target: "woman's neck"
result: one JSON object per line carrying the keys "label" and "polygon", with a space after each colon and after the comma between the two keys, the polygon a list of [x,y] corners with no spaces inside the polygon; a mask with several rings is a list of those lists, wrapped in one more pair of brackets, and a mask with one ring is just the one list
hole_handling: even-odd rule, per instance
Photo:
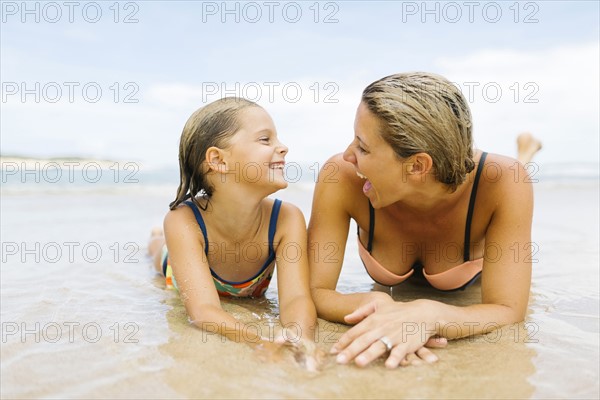
{"label": "woman's neck", "polygon": [[410,197],[393,204],[391,207],[401,211],[408,211],[416,215],[420,215],[430,218],[445,214],[451,211],[461,200],[469,186],[468,181],[458,186],[454,192],[450,192],[448,186],[438,181],[431,181],[416,187],[414,193]]}

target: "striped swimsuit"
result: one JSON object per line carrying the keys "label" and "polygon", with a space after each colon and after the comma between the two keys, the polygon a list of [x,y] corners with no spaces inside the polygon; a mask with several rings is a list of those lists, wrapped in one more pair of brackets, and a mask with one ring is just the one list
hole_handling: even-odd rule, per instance
{"label": "striped swimsuit", "polygon": [[[275,199],[270,218],[268,234],[268,245],[269,251],[268,258],[258,272],[248,280],[237,282],[228,281],[220,277],[210,268],[215,286],[220,296],[245,297],[259,297],[263,296],[268,287],[272,277],[275,265],[275,251],[273,246],[273,242],[276,230],[277,221],[281,205],[281,200]],[[208,259],[208,254],[209,244],[206,226],[199,209],[192,201],[187,201],[183,203],[191,208],[202,232],[205,241],[204,252]],[[162,264],[162,270],[166,280],[167,287],[178,287],[173,274],[169,260],[166,245],[163,247]]]}

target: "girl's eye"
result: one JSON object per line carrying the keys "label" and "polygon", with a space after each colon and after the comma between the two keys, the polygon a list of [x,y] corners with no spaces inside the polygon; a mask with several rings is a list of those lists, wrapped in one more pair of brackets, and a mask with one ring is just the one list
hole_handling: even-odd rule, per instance
{"label": "girl's eye", "polygon": [[367,154],[368,153],[364,148],[357,144],[357,147],[359,151],[363,154]]}
{"label": "girl's eye", "polygon": [[267,137],[263,137],[259,139],[259,141],[267,143],[269,142],[269,138]]}

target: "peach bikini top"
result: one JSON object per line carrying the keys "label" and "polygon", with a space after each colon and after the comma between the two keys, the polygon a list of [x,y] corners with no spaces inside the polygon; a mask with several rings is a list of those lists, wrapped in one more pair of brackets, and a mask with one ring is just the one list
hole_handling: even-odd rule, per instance
{"label": "peach bikini top", "polygon": [[[481,273],[483,264],[483,258],[470,261],[470,252],[469,248],[471,224],[479,179],[481,174],[487,153],[483,152],[480,159],[472,189],[469,203],[465,230],[464,249],[464,263],[441,273],[428,275],[425,267],[421,266],[423,275],[430,284],[437,289],[442,291],[463,290],[475,281]],[[399,284],[411,276],[414,272],[416,266],[420,266],[419,262],[413,267],[410,271],[403,275],[397,275],[382,266],[371,254],[373,241],[375,217],[374,209],[369,201],[370,218],[367,249],[362,244],[359,237],[357,237],[358,241],[359,255],[364,265],[367,272],[374,281],[385,286],[394,286]]]}

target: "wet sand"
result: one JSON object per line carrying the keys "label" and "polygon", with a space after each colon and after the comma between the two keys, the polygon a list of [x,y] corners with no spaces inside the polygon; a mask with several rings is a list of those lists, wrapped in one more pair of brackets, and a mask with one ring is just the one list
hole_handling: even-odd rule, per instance
{"label": "wet sand", "polygon": [[[149,228],[160,223],[172,193],[172,187],[139,187],[116,190],[29,192],[3,190],[1,203],[3,255],[1,270],[1,308],[2,330],[1,357],[2,398],[373,398],[599,398],[598,231],[598,182],[585,182],[579,185],[539,184],[535,187],[536,203],[533,240],[538,244],[529,311],[525,323],[508,326],[485,335],[453,341],[446,348],[433,350],[441,358],[437,364],[386,370],[381,360],[366,368],[336,365],[331,357],[319,373],[308,372],[299,367],[290,349],[280,352],[278,360],[268,360],[246,345],[233,343],[190,326],[183,307],[175,291],[165,290],[161,279],[156,277],[144,252]],[[276,284],[271,286],[264,300],[224,300],[224,307],[242,320],[268,330],[277,324]],[[479,284],[464,291],[444,294],[409,283],[394,288],[393,295],[398,301],[426,297],[459,305],[470,304],[480,301]],[[354,241],[349,241],[347,260],[338,285],[341,291],[381,289],[373,286],[358,260]],[[348,327],[319,320],[318,345],[327,350]],[[299,205],[308,216],[311,191],[296,188],[276,196]],[[21,252],[11,256],[7,242],[32,249],[39,242],[41,257]],[[70,260],[64,243],[78,243]],[[54,262],[53,244],[57,243],[64,253]],[[94,248],[100,248],[103,254],[95,263]],[[88,243],[89,254],[83,255],[80,250]]]}

